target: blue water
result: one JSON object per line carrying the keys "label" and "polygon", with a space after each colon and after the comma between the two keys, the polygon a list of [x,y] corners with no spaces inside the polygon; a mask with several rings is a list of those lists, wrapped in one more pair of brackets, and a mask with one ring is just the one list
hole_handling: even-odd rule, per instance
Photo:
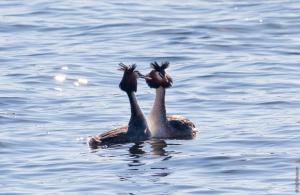
{"label": "blue water", "polygon": [[[0,0],[0,182],[1,194],[217,194],[279,194],[294,194],[299,186],[296,177],[296,167],[300,167],[300,63],[300,2],[296,0],[244,1],[195,1],[99,1],[85,0],[45,1]],[[155,60],[171,62],[170,72],[174,81],[174,86],[167,90],[167,110],[169,114],[178,114],[186,116],[196,124],[201,133],[193,140],[153,140],[135,144],[125,144],[106,149],[91,150],[86,144],[87,137],[127,123],[129,118],[129,108],[127,96],[117,87],[123,73],[117,71],[118,63],[136,63],[143,74],[149,72],[149,63]],[[149,114],[155,93],[140,79],[137,96],[144,113]]]}

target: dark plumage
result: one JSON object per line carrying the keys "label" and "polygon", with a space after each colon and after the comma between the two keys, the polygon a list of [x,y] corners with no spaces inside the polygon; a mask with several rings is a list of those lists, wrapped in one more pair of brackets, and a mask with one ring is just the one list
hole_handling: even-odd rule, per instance
{"label": "dark plumage", "polygon": [[184,139],[191,139],[195,137],[197,133],[197,130],[194,124],[188,119],[182,116],[176,115],[169,115],[171,116],[167,116],[168,123],[171,128],[170,137],[168,138],[170,138],[179,139],[177,138]]}
{"label": "dark plumage", "polygon": [[89,145],[93,148],[104,145],[109,146],[115,144],[119,144],[124,143],[141,141],[149,139],[151,135],[145,118],[137,102],[134,92],[138,91],[137,90],[137,79],[142,75],[137,71],[135,69],[136,65],[127,66],[123,64],[120,64],[120,70],[124,72],[122,79],[119,85],[120,89],[126,92],[128,96],[131,108],[131,116],[128,125],[114,129],[104,133],[94,136],[89,139]]}
{"label": "dark plumage", "polygon": [[150,88],[157,88],[161,86],[165,88],[168,88],[172,86],[173,81],[170,75],[166,74],[165,69],[167,69],[169,66],[169,62],[164,62],[160,65],[156,62],[154,62],[150,64],[150,66],[153,70],[148,74],[145,77],[145,79],[147,83]]}
{"label": "dark plumage", "polygon": [[122,79],[119,85],[119,88],[124,91],[129,92],[136,92],[137,90],[137,83],[138,73],[136,70],[135,72],[136,66],[135,64],[127,66],[122,63],[119,64],[120,68],[119,70],[124,71],[124,74]]}
{"label": "dark plumage", "polygon": [[161,72],[168,68],[169,66],[169,62],[162,62],[160,66],[156,61],[152,63],[150,63],[150,66],[155,70],[159,72]]}
{"label": "dark plumage", "polygon": [[129,133],[128,132],[128,126],[126,125],[127,126],[120,127],[101,134],[94,136],[89,139],[88,143],[90,147],[95,149],[99,147],[97,146],[106,146],[108,147],[112,145],[119,144],[129,143],[134,142],[143,141],[149,139],[151,135],[149,131],[145,129],[145,134],[137,135],[133,135]]}

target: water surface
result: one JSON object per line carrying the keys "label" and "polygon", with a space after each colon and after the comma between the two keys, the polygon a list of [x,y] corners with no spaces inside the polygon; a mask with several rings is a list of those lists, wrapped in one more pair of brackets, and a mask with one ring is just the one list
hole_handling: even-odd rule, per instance
{"label": "water surface", "polygon": [[[293,194],[297,190],[296,169],[300,164],[299,150],[300,104],[300,35],[300,2],[295,0],[274,0],[262,2],[246,1],[172,1],[94,1],[90,0],[42,1],[1,0],[0,5],[0,165],[0,194],[224,194]],[[193,121],[201,131],[195,140],[154,140],[133,144],[125,144],[106,149],[90,150],[85,141],[87,136],[96,134],[127,123],[129,118],[129,107],[126,95],[117,88],[123,73],[117,71],[118,62],[136,63],[140,71],[146,74],[149,70],[149,63],[155,60],[171,62],[169,73],[173,76],[174,86],[167,91],[167,110],[169,114],[181,114]],[[145,114],[149,114],[155,93],[140,80],[138,90],[138,99]]]}

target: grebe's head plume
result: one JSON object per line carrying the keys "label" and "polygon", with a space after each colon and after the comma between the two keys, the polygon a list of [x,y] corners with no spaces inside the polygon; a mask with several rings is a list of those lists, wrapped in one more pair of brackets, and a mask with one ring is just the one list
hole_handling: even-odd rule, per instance
{"label": "grebe's head plume", "polygon": [[137,90],[137,80],[139,77],[143,77],[143,75],[136,70],[136,65],[134,64],[130,65],[126,65],[122,63],[120,63],[119,66],[120,66],[119,70],[124,72],[123,77],[119,85],[120,89],[127,92],[136,92]]}
{"label": "grebe's head plume", "polygon": [[168,75],[165,71],[169,66],[169,62],[162,62],[160,66],[157,62],[154,62],[150,64],[150,66],[153,70],[147,75],[144,77],[147,83],[150,88],[158,88],[161,86],[165,88],[168,88],[172,86],[173,81],[170,75]]}

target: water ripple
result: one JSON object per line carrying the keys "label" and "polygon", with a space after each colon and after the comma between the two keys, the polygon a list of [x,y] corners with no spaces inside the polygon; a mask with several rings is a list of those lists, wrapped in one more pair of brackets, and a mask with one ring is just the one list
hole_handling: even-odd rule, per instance
{"label": "water ripple", "polygon": [[[299,140],[298,131],[300,126],[299,59],[299,1],[282,0],[266,2],[242,1],[201,1],[192,0],[184,3],[177,1],[71,1],[38,1],[2,0],[0,4],[0,77],[0,125],[0,153],[4,156],[0,160],[0,185],[2,194],[59,194],[64,193],[123,194],[291,194],[297,191],[296,169],[299,165]],[[122,73],[117,71],[118,62],[137,63],[139,71],[149,73],[149,63],[155,60],[172,62],[168,72],[173,76],[174,86],[167,90],[167,110],[169,114],[182,114],[197,124],[201,134],[194,140],[154,140],[138,143],[119,145],[111,148],[91,150],[85,143],[86,137],[128,123],[130,111],[126,94],[119,90],[118,86]],[[153,102],[154,92],[140,79],[137,96],[144,113],[148,114]]]}

